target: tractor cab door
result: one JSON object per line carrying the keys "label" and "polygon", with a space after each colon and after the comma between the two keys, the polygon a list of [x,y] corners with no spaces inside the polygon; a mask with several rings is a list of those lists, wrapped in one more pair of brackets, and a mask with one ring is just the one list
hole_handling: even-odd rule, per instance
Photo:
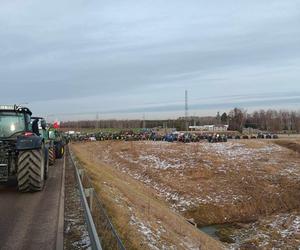
{"label": "tractor cab door", "polygon": [[32,132],[38,136],[42,137],[43,139],[48,140],[48,132],[46,127],[47,125],[45,120],[40,118],[37,118],[33,120],[31,125],[32,129]]}
{"label": "tractor cab door", "polygon": [[47,129],[47,124],[45,120],[46,119],[41,119],[39,123],[39,128],[40,136],[46,141],[50,140],[49,139],[49,135]]}
{"label": "tractor cab door", "polygon": [[39,119],[35,119],[34,121],[33,119],[32,126],[32,132],[38,136],[40,136],[39,123]]}

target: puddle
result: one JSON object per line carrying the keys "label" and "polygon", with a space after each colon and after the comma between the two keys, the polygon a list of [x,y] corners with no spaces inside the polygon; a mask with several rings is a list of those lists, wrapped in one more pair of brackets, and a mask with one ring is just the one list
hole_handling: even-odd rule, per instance
{"label": "puddle", "polygon": [[235,243],[234,234],[236,232],[237,228],[235,225],[231,224],[215,224],[217,225],[212,225],[201,227],[200,226],[199,230],[205,233],[211,237],[222,242],[231,243]]}
{"label": "puddle", "polygon": [[207,226],[199,228],[199,230],[209,235],[209,236],[218,240],[220,240],[220,239],[217,235],[218,228],[216,227],[219,225],[209,225],[211,226]]}

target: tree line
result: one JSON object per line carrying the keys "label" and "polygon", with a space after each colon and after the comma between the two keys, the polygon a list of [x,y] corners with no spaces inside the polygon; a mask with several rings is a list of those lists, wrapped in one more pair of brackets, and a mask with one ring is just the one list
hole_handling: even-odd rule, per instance
{"label": "tree line", "polygon": [[[209,116],[203,117],[193,116],[187,117],[188,124],[196,126],[207,125],[229,125],[229,130],[234,130],[242,132],[243,128],[250,128],[272,132],[300,132],[300,112],[285,110],[275,110],[271,109],[267,110],[263,110],[263,109],[249,113],[246,110],[235,108],[227,113],[225,112],[221,114],[218,112],[216,116]],[[105,120],[94,120],[72,121],[62,122],[60,127],[69,129],[92,128],[100,129],[109,128],[127,129],[138,128],[153,128],[157,127],[164,128],[174,128],[180,131],[184,130],[186,118],[184,117],[180,117],[177,119],[153,120],[119,120],[115,119]]]}
{"label": "tree line", "polygon": [[229,125],[229,130],[236,130],[241,131],[243,127],[248,128],[258,129],[263,131],[278,132],[300,132],[300,112],[284,110],[275,110],[271,109],[267,110],[261,110],[255,111],[251,113],[247,113],[247,111],[240,109],[236,108],[231,110],[228,115],[226,121]]}

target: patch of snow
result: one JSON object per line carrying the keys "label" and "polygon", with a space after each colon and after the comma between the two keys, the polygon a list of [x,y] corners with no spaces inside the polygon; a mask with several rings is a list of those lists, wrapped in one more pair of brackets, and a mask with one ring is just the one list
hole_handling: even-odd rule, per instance
{"label": "patch of snow", "polygon": [[165,230],[161,224],[160,227],[160,228],[156,230],[152,229],[152,227],[149,222],[146,223],[142,221],[132,214],[131,217],[130,223],[131,225],[135,225],[140,233],[142,234],[145,240],[145,242],[148,246],[151,249],[155,250],[159,250],[160,243],[160,239],[162,232],[165,232]]}
{"label": "patch of snow", "polygon": [[[178,169],[183,167],[183,165],[181,164],[176,163],[181,161],[175,160],[177,159],[169,159],[169,161],[160,159],[160,158],[154,155],[140,155],[139,158],[140,161],[146,162],[146,166],[148,166],[152,167],[156,169],[163,169],[176,168]],[[171,160],[173,161],[171,162],[170,162]]]}

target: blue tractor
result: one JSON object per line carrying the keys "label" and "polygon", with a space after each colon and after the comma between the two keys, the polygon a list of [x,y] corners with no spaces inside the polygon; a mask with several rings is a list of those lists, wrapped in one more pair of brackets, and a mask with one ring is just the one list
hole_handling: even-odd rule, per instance
{"label": "blue tractor", "polygon": [[46,134],[46,121],[41,118],[32,118],[32,113],[28,108],[16,105],[0,105],[0,183],[6,183],[12,179],[17,180],[18,190],[22,192],[33,192],[42,190],[47,177],[49,161],[48,160],[48,146],[43,136]]}

